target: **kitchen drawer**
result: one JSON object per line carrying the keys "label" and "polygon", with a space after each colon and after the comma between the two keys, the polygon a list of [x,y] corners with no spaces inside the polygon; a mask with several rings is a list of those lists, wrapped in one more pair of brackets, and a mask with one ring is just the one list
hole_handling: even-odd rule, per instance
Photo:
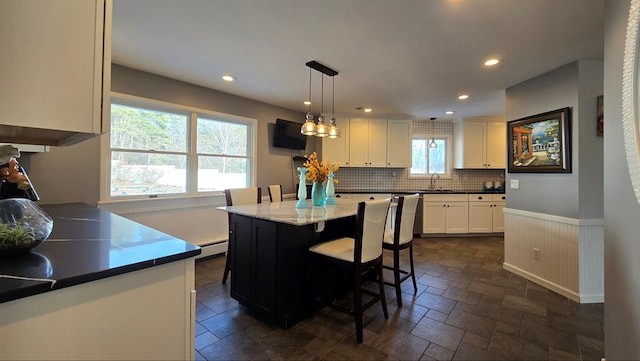
{"label": "kitchen drawer", "polygon": [[469,194],[468,197],[469,202],[494,202],[494,197],[493,199],[494,194]]}
{"label": "kitchen drawer", "polygon": [[506,200],[506,194],[492,194],[492,201],[497,202],[505,202]]}
{"label": "kitchen drawer", "polygon": [[470,199],[468,194],[426,194],[423,196],[424,202],[451,202],[462,201],[466,202]]}
{"label": "kitchen drawer", "polygon": [[353,193],[350,198],[359,201],[365,201],[373,199],[379,200],[382,199],[390,199],[392,195],[389,193]]}

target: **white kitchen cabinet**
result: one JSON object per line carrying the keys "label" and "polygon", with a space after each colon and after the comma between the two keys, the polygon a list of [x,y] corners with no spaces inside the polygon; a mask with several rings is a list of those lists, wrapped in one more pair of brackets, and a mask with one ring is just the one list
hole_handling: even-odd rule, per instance
{"label": "white kitchen cabinet", "polygon": [[469,203],[467,194],[429,194],[424,196],[423,213],[423,233],[449,233],[453,234],[458,233],[468,233],[469,228],[468,217]]}
{"label": "white kitchen cabinet", "polygon": [[505,168],[507,155],[506,150],[506,123],[502,122],[486,122],[486,138],[485,155],[487,168],[491,168],[496,169],[496,168],[503,169]]}
{"label": "white kitchen cabinet", "polygon": [[334,163],[335,162],[339,163],[341,167],[349,167],[349,122],[348,118],[337,118],[337,125],[341,132],[341,137],[332,139],[327,137],[322,138],[322,158],[328,158],[330,162]]}
{"label": "white kitchen cabinet", "polygon": [[506,194],[493,194],[492,197],[493,203],[494,205],[492,209],[493,215],[493,232],[504,232],[504,216],[503,211],[505,207],[506,198]]}
{"label": "white kitchen cabinet", "polygon": [[111,30],[111,0],[76,0],[54,1],[26,0],[3,0],[0,4],[0,80],[0,118],[3,126],[0,134],[5,142],[31,143],[41,145],[61,145],[72,144],[109,130],[109,113]]}
{"label": "white kitchen cabinet", "polygon": [[194,289],[195,281],[195,267],[193,257],[123,274],[35,295],[8,302],[0,303],[0,338],[2,342],[0,360],[34,360],[38,359],[59,360],[73,359],[78,360],[194,360],[196,294]]}
{"label": "white kitchen cabinet", "polygon": [[483,168],[498,169],[504,169],[506,156],[506,123],[502,122],[470,121],[463,121],[454,123],[454,168],[460,169],[465,168],[479,169]]}
{"label": "white kitchen cabinet", "polygon": [[505,194],[469,194],[469,233],[481,233],[504,232],[504,221],[502,211],[504,209],[505,199]]}
{"label": "white kitchen cabinet", "polygon": [[349,161],[351,167],[386,167],[387,161],[387,119],[375,119],[351,118],[349,122]]}
{"label": "white kitchen cabinet", "polygon": [[398,168],[410,168],[412,159],[411,155],[412,133],[412,120],[388,120],[387,129],[387,167]]}

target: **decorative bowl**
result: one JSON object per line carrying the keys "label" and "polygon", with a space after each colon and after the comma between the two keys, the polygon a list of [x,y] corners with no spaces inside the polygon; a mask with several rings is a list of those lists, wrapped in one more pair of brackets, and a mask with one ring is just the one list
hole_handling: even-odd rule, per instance
{"label": "decorative bowl", "polygon": [[53,227],[53,221],[48,214],[31,200],[22,198],[10,198],[0,200],[0,256],[9,255],[26,252],[40,244],[49,237]]}

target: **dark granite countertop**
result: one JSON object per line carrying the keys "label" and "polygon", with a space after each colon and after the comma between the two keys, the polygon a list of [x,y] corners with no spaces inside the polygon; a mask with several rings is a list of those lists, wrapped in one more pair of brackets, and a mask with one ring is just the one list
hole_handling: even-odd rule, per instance
{"label": "dark granite countertop", "polygon": [[122,274],[192,257],[201,253],[201,248],[164,233],[114,214],[82,203],[70,203],[40,206],[54,219],[53,231],[46,241],[24,254],[0,257],[0,303]]}

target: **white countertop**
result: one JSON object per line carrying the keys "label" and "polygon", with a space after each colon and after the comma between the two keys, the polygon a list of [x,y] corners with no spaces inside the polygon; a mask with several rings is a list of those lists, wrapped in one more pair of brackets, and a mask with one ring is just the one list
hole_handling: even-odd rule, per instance
{"label": "white countertop", "polygon": [[300,226],[356,215],[357,211],[358,200],[342,199],[336,199],[336,206],[331,206],[311,207],[310,200],[306,200],[309,208],[295,208],[296,202],[295,200],[279,202],[236,206],[227,206],[215,207],[219,210],[231,213]]}

